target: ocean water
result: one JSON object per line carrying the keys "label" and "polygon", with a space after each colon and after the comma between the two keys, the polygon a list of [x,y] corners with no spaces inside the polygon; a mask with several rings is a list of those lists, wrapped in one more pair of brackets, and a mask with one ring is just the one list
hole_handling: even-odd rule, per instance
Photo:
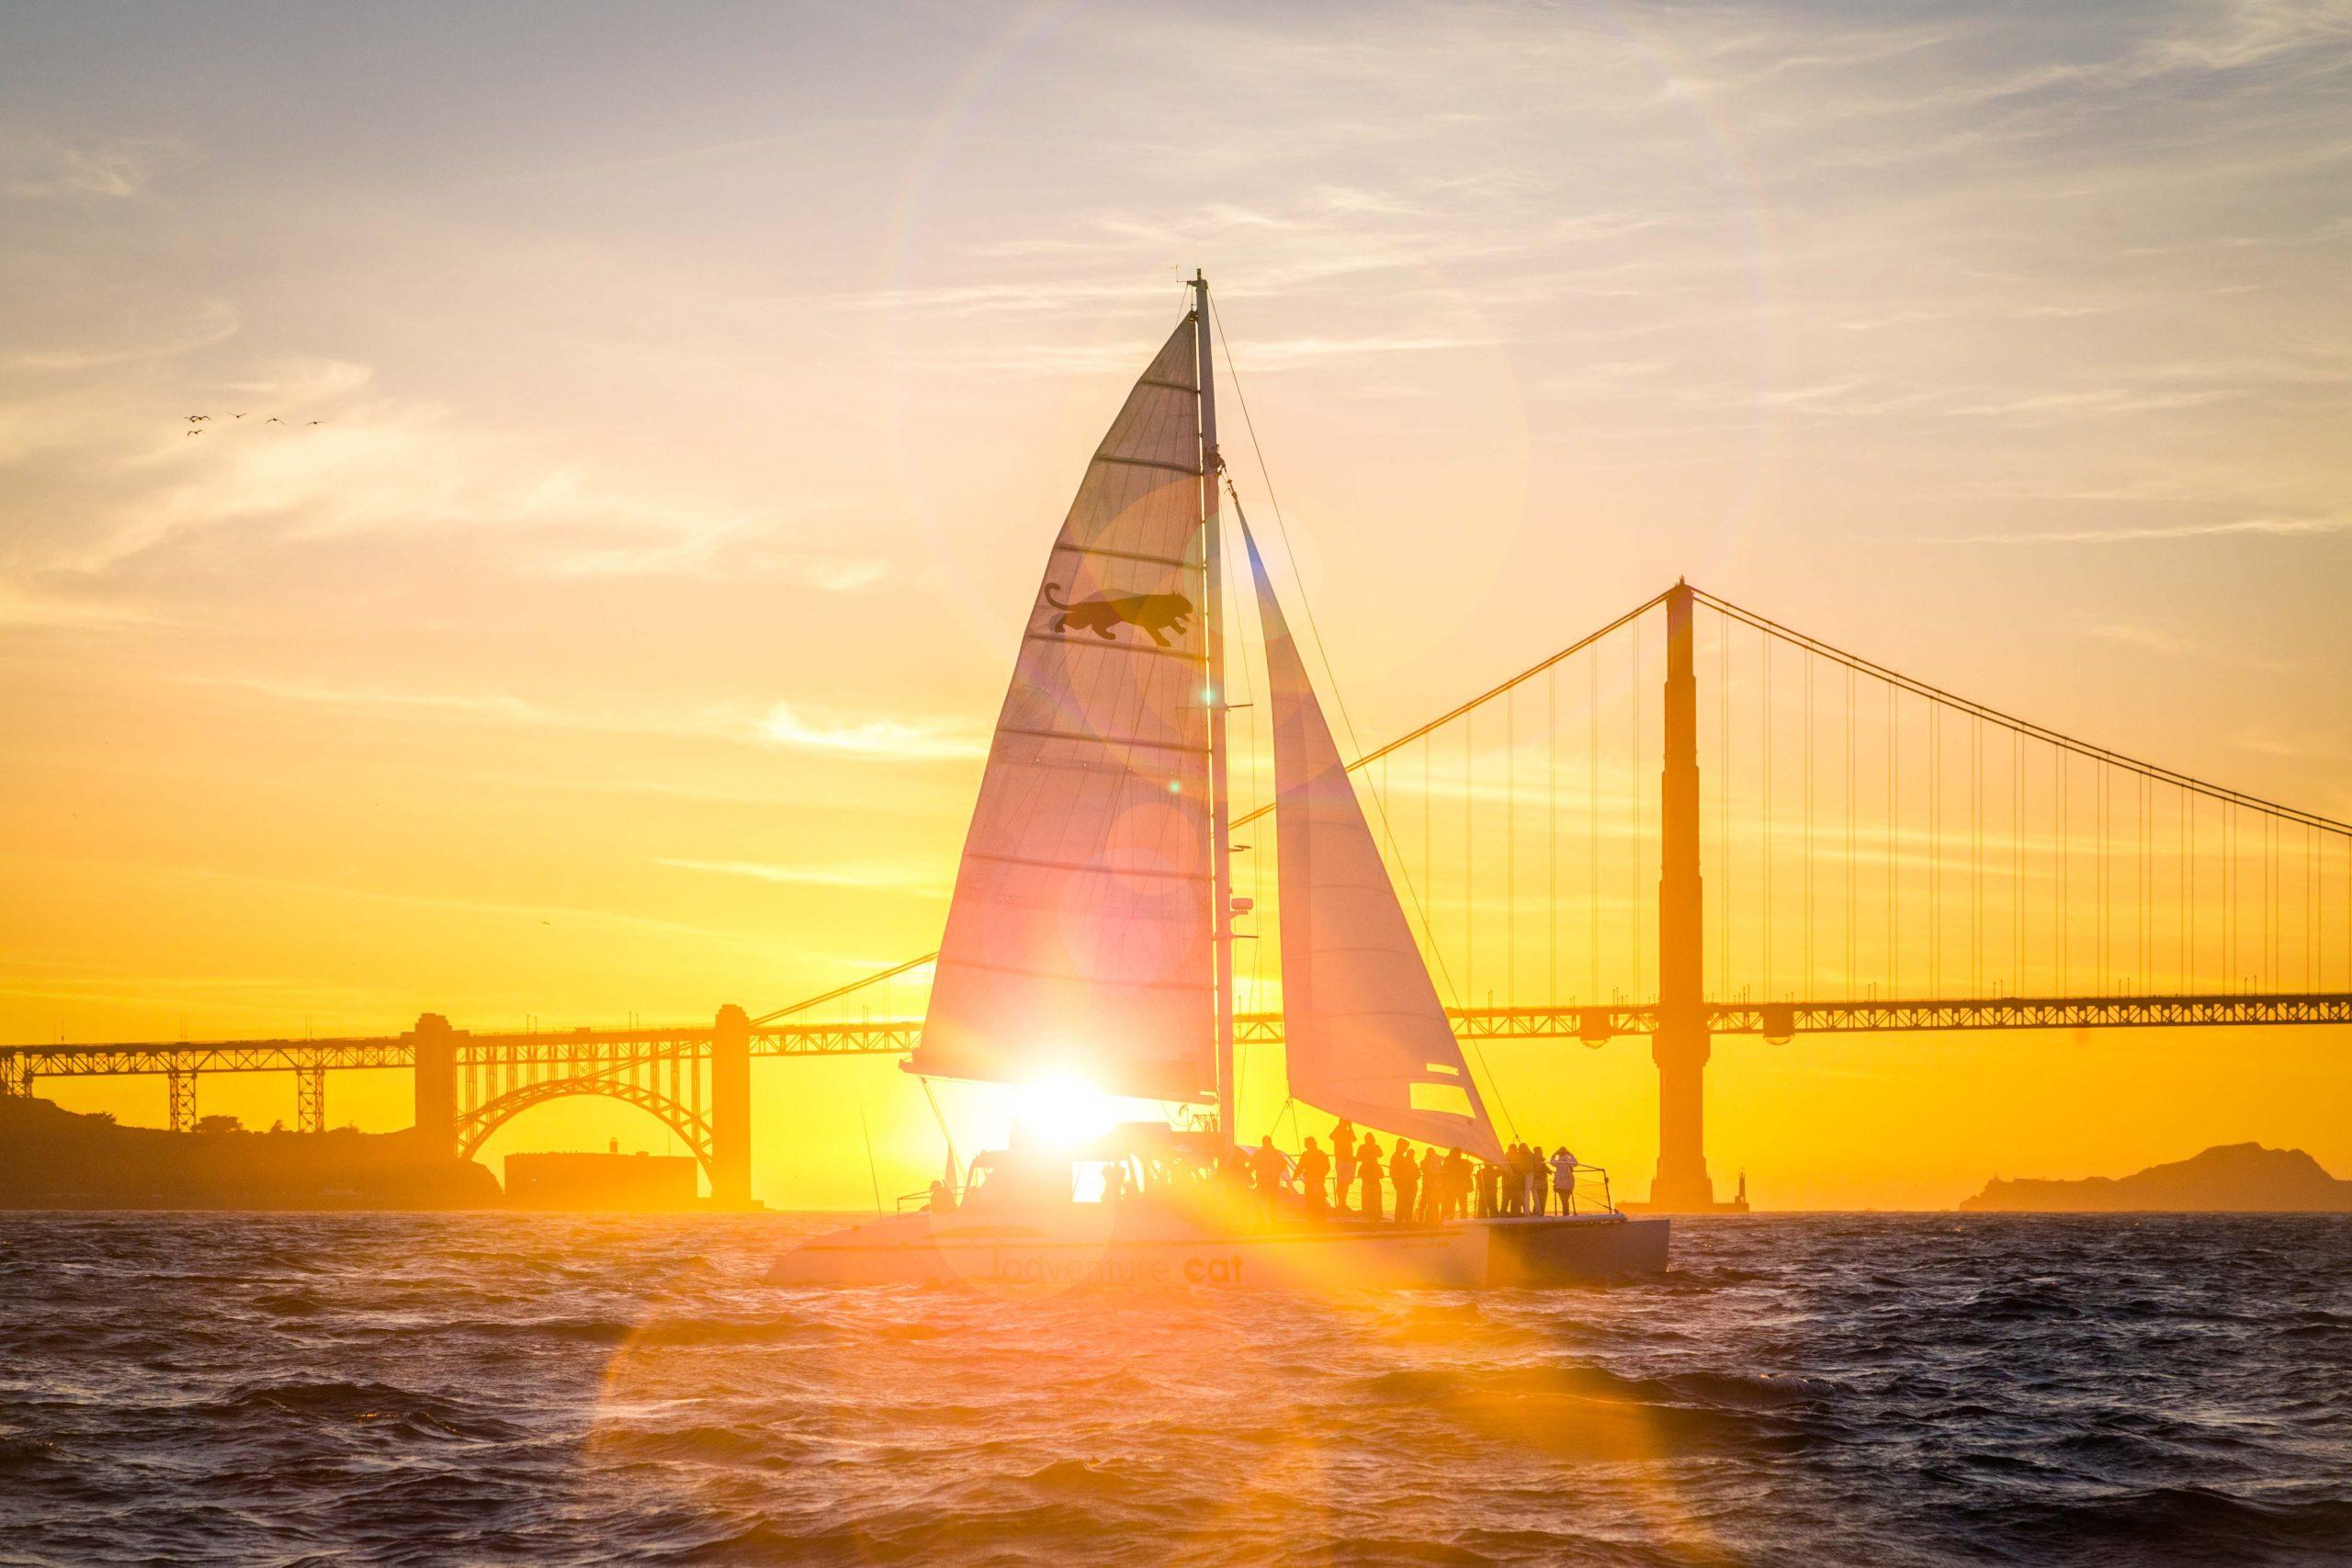
{"label": "ocean water", "polygon": [[2352,1218],[1770,1217],[1679,1222],[1674,1271],[1649,1282],[1545,1292],[1428,1293],[1330,1300],[1204,1292],[1084,1292],[1021,1303],[949,1291],[784,1292],[760,1283],[764,1262],[807,1218],[0,1214],[0,1562],[27,1562],[1555,1563],[2341,1562],[2352,1560]]}

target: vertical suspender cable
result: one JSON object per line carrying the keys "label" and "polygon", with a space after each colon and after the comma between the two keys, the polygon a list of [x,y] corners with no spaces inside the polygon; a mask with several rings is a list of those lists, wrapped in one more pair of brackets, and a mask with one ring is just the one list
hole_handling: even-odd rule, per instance
{"label": "vertical suspender cable", "polygon": [[1803,886],[1804,933],[1803,941],[1804,968],[1802,982],[1806,996],[1822,995],[1815,976],[1815,659],[1807,656],[1803,666],[1803,706],[1804,727],[1803,776],[1804,819],[1803,837],[1804,862]]}
{"label": "vertical suspender cable", "polygon": [[1770,632],[1760,632],[1762,691],[1760,700],[1762,733],[1762,766],[1759,835],[1761,842],[1762,947],[1763,1000],[1774,999],[1773,920],[1775,891],[1773,812],[1774,754],[1772,727],[1773,711],[1772,640]]}
{"label": "vertical suspender cable", "polygon": [[1844,801],[1845,829],[1844,858],[1845,887],[1843,933],[1845,941],[1844,991],[1849,998],[1855,996],[1856,974],[1855,933],[1856,897],[1856,821],[1855,804],[1856,771],[1855,742],[1856,675],[1849,664],[1844,673]]}
{"label": "vertical suspender cable", "polygon": [[1631,667],[1629,728],[1630,746],[1626,763],[1629,867],[1634,919],[1630,928],[1633,999],[1645,998],[1642,919],[1644,904],[1642,882],[1643,845],[1639,806],[1642,702],[1643,691],[1642,629],[1638,622],[1628,630]]}

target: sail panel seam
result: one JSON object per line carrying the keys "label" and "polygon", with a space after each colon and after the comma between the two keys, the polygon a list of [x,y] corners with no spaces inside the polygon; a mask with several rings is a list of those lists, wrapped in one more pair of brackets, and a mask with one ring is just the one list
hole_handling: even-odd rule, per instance
{"label": "sail panel seam", "polygon": [[1104,865],[1097,863],[1066,861],[1001,854],[967,849],[965,858],[1000,863],[1047,869],[1076,871],[1088,874],[1206,882],[1207,874],[1164,869]]}
{"label": "sail panel seam", "polygon": [[1178,752],[1190,755],[1206,755],[1205,750],[1180,742],[1153,740],[1141,738],[1097,735],[1001,725],[995,732],[1000,736],[1008,735],[1109,746],[1127,746]]}
{"label": "sail panel seam", "polygon": [[1124,651],[1175,660],[1188,663],[1205,666],[1205,655],[1192,654],[1174,649],[1160,649],[1147,643],[1099,638],[1076,639],[1069,633],[1032,631],[1024,634],[1026,640],[1068,645],[1075,641],[1078,647],[1099,651]]}
{"label": "sail panel seam", "polygon": [[1196,465],[1189,465],[1159,459],[1117,456],[1098,452],[1091,460],[1096,462],[1152,468],[1169,471],[1198,479],[1204,471]]}
{"label": "sail panel seam", "polygon": [[957,967],[1067,982],[1091,987],[1109,987],[1173,991],[1210,991],[1213,987],[1209,982],[1163,981],[1102,977],[1061,971],[1046,970],[959,957],[940,959],[938,967]]}
{"label": "sail panel seam", "polygon": [[1057,541],[1053,548],[1057,551],[1160,565],[1193,571],[1205,570],[1205,563],[1145,553],[1116,550],[1092,546],[1079,545]]}

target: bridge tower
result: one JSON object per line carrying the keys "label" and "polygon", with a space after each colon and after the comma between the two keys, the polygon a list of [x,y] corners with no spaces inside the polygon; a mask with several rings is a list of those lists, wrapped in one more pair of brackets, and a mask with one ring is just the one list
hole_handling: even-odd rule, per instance
{"label": "bridge tower", "polygon": [[413,1125],[422,1141],[434,1154],[452,1157],[458,1153],[458,1128],[457,1033],[443,1014],[422,1013],[410,1037],[414,1048],[413,1100]]}
{"label": "bridge tower", "polygon": [[750,1021],[742,1008],[729,1003],[717,1013],[712,1035],[710,1066],[711,1111],[710,1125],[710,1171],[713,1202],[721,1209],[749,1209],[752,1205],[751,1177]]}
{"label": "bridge tower", "polygon": [[1693,643],[1694,593],[1680,581],[1667,597],[1667,670],[1664,692],[1664,753],[1661,784],[1661,872],[1658,900],[1658,1010],[1652,1054],[1659,1074],[1659,1161],[1647,1206],[1661,1212],[1702,1212],[1717,1208],[1704,1158],[1704,1069],[1712,1050],[1703,992],[1703,930],[1695,660]]}

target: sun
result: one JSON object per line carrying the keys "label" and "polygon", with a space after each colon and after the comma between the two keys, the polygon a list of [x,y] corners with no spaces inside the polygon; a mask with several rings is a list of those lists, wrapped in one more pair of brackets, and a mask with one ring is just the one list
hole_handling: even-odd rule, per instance
{"label": "sun", "polygon": [[1109,1132],[1120,1120],[1120,1101],[1076,1077],[1059,1077],[1021,1087],[1015,1092],[1012,1111],[1013,1122],[1023,1136],[1036,1139],[1050,1146],[1066,1147],[1082,1145]]}

